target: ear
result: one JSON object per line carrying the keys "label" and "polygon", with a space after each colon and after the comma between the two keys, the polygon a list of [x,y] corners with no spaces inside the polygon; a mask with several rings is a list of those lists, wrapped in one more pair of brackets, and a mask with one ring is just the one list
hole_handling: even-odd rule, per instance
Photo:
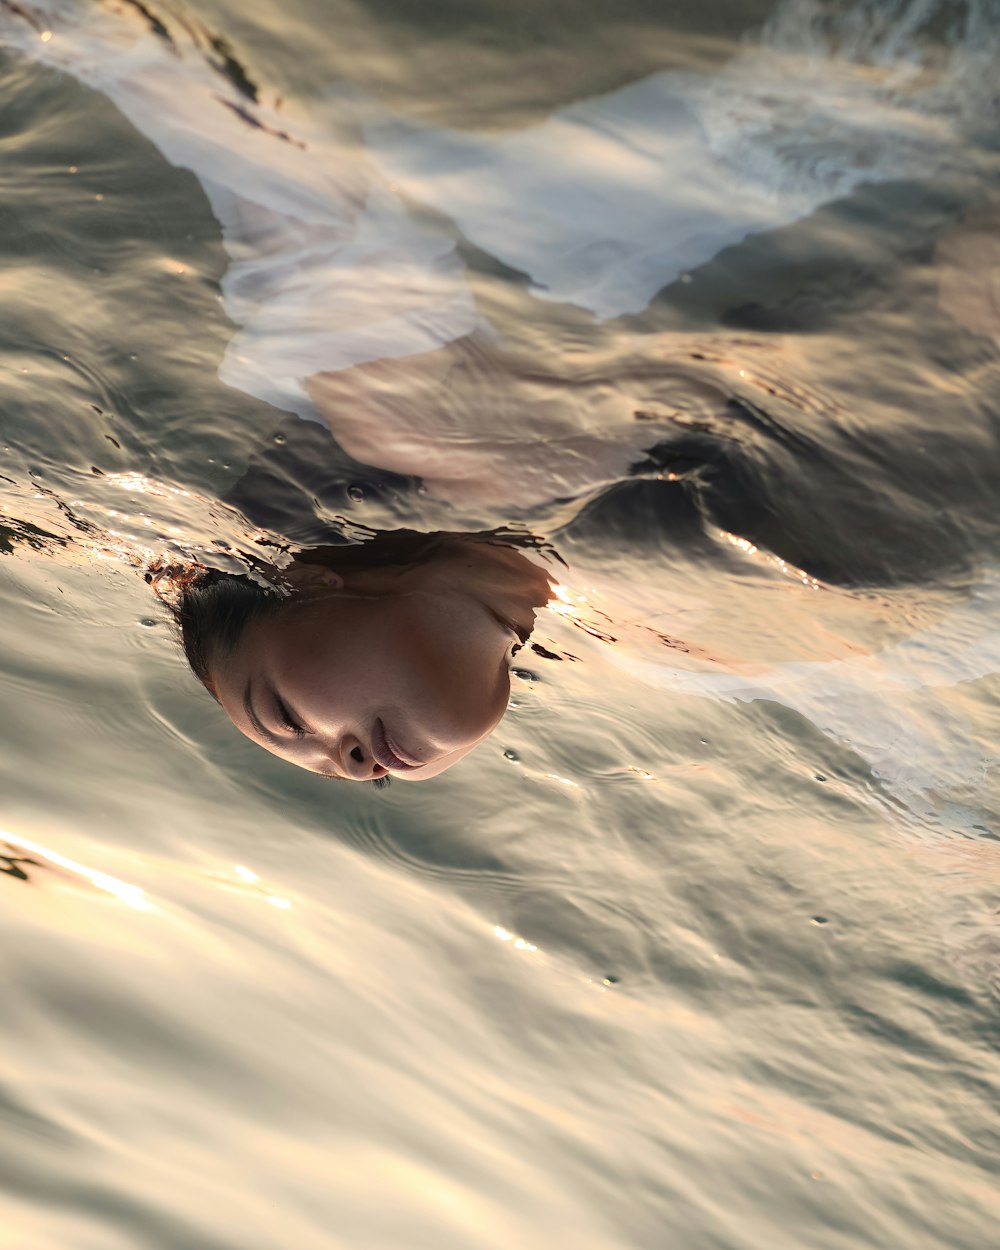
{"label": "ear", "polygon": [[342,589],[345,583],[343,577],[334,570],[319,564],[295,562],[281,571],[282,575],[287,582],[296,589]]}

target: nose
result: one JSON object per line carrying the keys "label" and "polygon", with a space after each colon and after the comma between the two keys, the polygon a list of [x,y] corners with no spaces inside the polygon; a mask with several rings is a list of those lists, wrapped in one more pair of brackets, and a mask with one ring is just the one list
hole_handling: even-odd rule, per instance
{"label": "nose", "polygon": [[340,744],[338,763],[350,780],[368,781],[383,777],[388,770],[376,762],[372,756],[369,747],[354,735],[346,735]]}

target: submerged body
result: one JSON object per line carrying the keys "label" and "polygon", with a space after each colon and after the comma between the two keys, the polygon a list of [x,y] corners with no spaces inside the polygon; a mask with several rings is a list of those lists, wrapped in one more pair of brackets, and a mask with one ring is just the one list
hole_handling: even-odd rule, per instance
{"label": "submerged body", "polygon": [[[773,336],[644,333],[621,317],[642,312],[657,292],[751,234],[794,223],[863,186],[905,178],[972,178],[978,159],[968,137],[991,117],[987,88],[997,51],[992,0],[968,0],[964,27],[941,56],[926,58],[915,5],[862,36],[811,21],[811,7],[790,0],[717,76],[668,71],[557,112],[541,124],[498,137],[414,127],[345,89],[339,132],[251,97],[229,76],[196,25],[153,25],[141,9],[61,3],[0,7],[2,40],[104,92],[170,162],[196,173],[220,225],[231,263],[222,285],[226,311],[239,328],[219,369],[224,381],[301,418],[326,422],[346,453],[386,471],[415,476],[441,502],[508,520],[560,499],[593,497],[634,472],[681,481],[702,522],[734,551],[734,565],[711,574],[690,563],[687,594],[706,589],[717,616],[763,591],[767,611],[800,613],[797,656],[694,643],[710,630],[705,611],[692,607],[681,630],[659,631],[655,662],[637,640],[608,652],[646,686],[731,700],[776,699],[875,755],[890,732],[874,690],[927,684],[926,649],[953,647],[962,630],[915,631],[922,643],[900,650],[907,618],[888,642],[867,635],[864,605],[836,582],[874,582],[900,547],[856,574],[817,554],[832,535],[862,560],[880,502],[856,492],[851,460],[880,455],[876,439],[858,448],[849,410],[809,383],[810,346]],[[493,598],[461,587],[449,577],[419,589],[421,612],[395,594],[402,582],[327,588],[336,620],[306,594],[285,633],[258,621],[217,665],[215,690],[234,723],[256,741],[311,769],[366,780],[392,770],[413,780],[442,771],[490,732],[504,710],[512,634]],[[491,310],[508,292],[466,262],[469,243],[523,276],[533,308],[572,306],[575,318],[560,350],[539,361],[529,340]],[[980,270],[972,296],[960,278],[969,248],[944,242],[943,304],[976,333],[990,333]],[[975,615],[995,598],[990,574],[957,588]],[[969,671],[994,671],[995,636],[978,628]],[[378,624],[352,616],[369,590],[379,606]],[[627,618],[628,595],[615,593],[607,617]],[[677,578],[669,585],[670,611],[678,615]],[[281,726],[282,706],[301,718]]]}

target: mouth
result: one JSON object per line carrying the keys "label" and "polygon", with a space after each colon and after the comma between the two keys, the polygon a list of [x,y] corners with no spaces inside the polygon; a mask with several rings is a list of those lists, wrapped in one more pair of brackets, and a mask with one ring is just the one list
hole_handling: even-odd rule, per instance
{"label": "mouth", "polygon": [[417,760],[403,749],[389,735],[381,719],[376,719],[373,728],[371,743],[371,755],[379,765],[389,770],[397,772],[413,772],[424,766],[422,762]]}

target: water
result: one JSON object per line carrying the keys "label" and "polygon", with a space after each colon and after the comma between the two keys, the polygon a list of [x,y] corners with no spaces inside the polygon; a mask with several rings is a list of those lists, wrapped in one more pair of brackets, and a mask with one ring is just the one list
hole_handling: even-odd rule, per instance
{"label": "water", "polygon": [[[408,375],[403,408],[386,401],[368,426],[344,407],[338,451],[324,431],[224,383],[236,297],[218,221],[196,176],[173,166],[106,96],[12,48],[0,60],[3,255],[4,701],[2,908],[6,942],[0,1134],[4,1248],[543,1247],[599,1248],[925,1247],[982,1250],[996,1243],[998,889],[997,396],[996,233],[995,5],[843,4],[823,23],[806,4],[663,6],[602,6],[206,5],[159,14],[170,31],[197,15],[255,84],[266,108],[280,95],[289,128],[354,163],[362,149],[399,188],[436,249],[463,231],[454,268],[515,362],[506,374]],[[269,537],[320,543],[337,516],[358,526],[461,530],[515,523],[553,544],[563,594],[517,659],[510,712],[482,747],[439,779],[377,793],[296,770],[240,737],[186,670],[136,561],[167,550],[230,567]],[[662,153],[696,220],[707,203],[706,140],[739,199],[705,226],[712,246],[674,275],[659,252],[616,287],[604,252],[555,264],[551,232],[528,240],[504,224],[555,203],[544,129],[569,115],[581,143],[611,114],[590,102],[661,71],[702,127],[703,146]],[[629,186],[621,249],[683,215],[647,168],[632,183],[578,172],[575,195]],[[490,180],[529,134],[543,156],[526,183]],[[749,209],[777,218],[744,239],[723,237]],[[485,474],[464,494],[447,474],[460,461]],[[345,454],[375,426],[372,466]],[[400,431],[423,432],[415,457],[400,459]],[[368,366],[368,403],[392,369]],[[501,429],[503,452],[475,450]]]}

